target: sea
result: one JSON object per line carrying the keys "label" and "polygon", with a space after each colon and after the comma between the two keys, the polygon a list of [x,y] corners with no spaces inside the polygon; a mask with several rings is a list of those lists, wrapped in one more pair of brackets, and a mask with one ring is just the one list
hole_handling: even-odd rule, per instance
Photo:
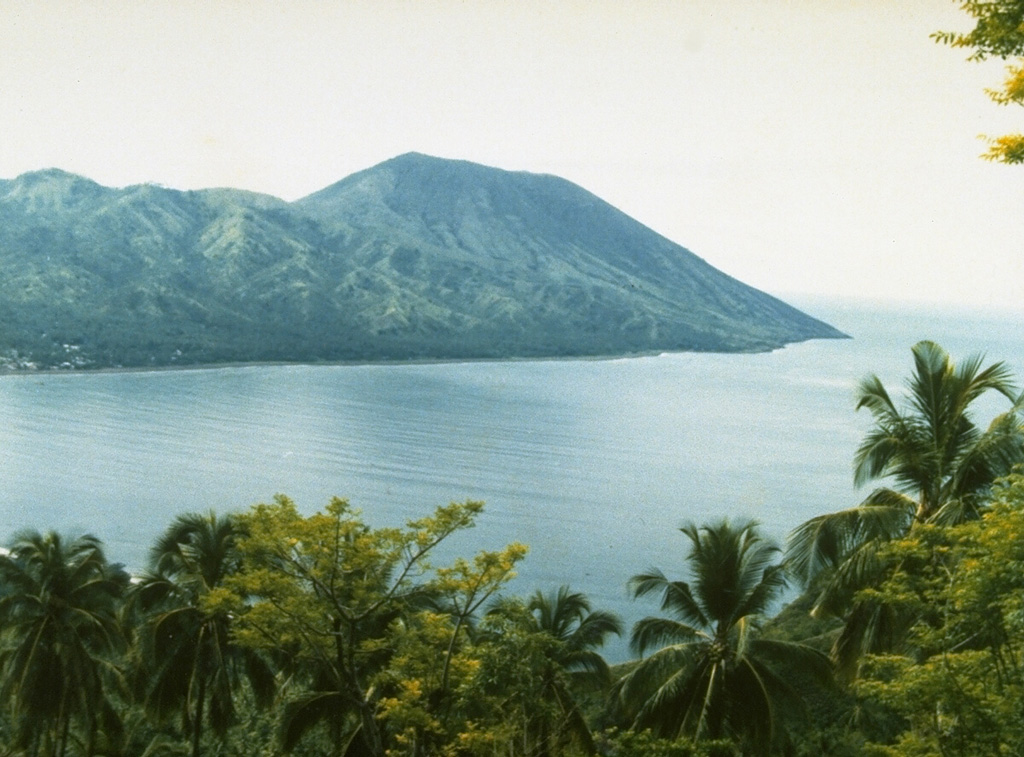
{"label": "sea", "polygon": [[[759,354],[672,353],[611,359],[519,360],[372,365],[276,365],[128,372],[25,373],[0,376],[0,545],[25,528],[95,535],[104,541],[108,558],[137,571],[145,566],[151,544],[178,513],[244,510],[285,493],[307,514],[320,510],[334,494],[349,499],[371,525],[396,526],[452,501],[483,500],[486,506],[475,527],[448,542],[443,559],[522,541],[531,549],[506,593],[525,595],[565,584],[588,595],[594,607],[618,612],[627,624],[658,609],[655,602],[632,602],[625,587],[630,576],[656,566],[671,578],[685,579],[688,542],[678,528],[686,523],[756,520],[765,536],[782,545],[791,529],[816,514],[853,506],[868,493],[853,486],[852,457],[870,419],[853,408],[856,385],[874,372],[897,395],[912,368],[911,346],[923,339],[937,341],[956,359],[979,353],[1010,365],[1024,386],[1024,316],[1019,312],[812,298],[789,300],[852,338],[810,341]],[[983,423],[1008,405],[990,397],[977,414]],[[609,659],[628,658],[625,641],[609,646]]]}

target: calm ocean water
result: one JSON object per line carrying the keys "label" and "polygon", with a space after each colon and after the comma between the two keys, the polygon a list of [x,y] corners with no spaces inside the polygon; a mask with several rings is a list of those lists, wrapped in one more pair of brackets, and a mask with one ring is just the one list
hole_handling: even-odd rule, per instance
{"label": "calm ocean water", "polygon": [[453,550],[465,555],[516,540],[532,547],[514,588],[525,593],[566,583],[631,620],[655,609],[627,601],[624,584],[631,574],[655,566],[679,576],[687,543],[676,528],[685,521],[753,517],[779,542],[794,525],[818,513],[855,504],[863,494],[852,487],[851,458],[868,419],[852,410],[855,383],[871,371],[895,388],[910,371],[910,346],[924,337],[938,341],[957,358],[976,352],[1008,362],[1024,380],[1024,340],[1020,315],[803,300],[796,304],[853,336],[853,340],[815,341],[757,355],[678,354],[614,360],[495,362],[392,366],[281,366],[142,373],[0,376],[0,541],[25,527],[94,533],[105,541],[110,558],[140,568],[153,538],[181,511],[243,509],[283,491],[310,513],[336,494],[347,497],[376,525],[400,523],[452,500],[481,499],[488,504],[476,528],[454,541]]}

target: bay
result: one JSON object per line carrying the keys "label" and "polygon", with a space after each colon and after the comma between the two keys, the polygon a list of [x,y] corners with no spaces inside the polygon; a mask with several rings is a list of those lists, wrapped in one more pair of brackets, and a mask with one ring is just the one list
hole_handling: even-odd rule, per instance
{"label": "bay", "polygon": [[[565,583],[589,595],[596,606],[617,611],[630,621],[655,609],[628,602],[624,585],[630,575],[654,566],[681,578],[687,542],[677,529],[684,521],[754,518],[781,544],[790,529],[816,514],[853,505],[865,495],[852,487],[852,456],[869,418],[852,410],[856,382],[871,371],[895,389],[911,371],[910,347],[920,339],[934,339],[958,358],[980,351],[1024,374],[1024,342],[1018,313],[899,307],[882,303],[806,299],[795,304],[850,334],[854,339],[812,341],[765,354],[682,353],[606,360],[503,361],[399,365],[257,366],[152,372],[11,375],[0,378],[0,540],[26,528],[92,533],[104,540],[110,558],[139,570],[154,539],[176,514],[188,511],[240,510],[285,492],[307,513],[321,508],[333,494],[349,498],[373,525],[398,524],[452,500],[483,499],[487,506],[476,528],[452,541],[449,553],[466,555],[519,540],[532,548],[512,589],[524,593]],[[608,652],[613,659],[626,656],[621,643]],[[994,399],[982,413],[1003,409]]]}

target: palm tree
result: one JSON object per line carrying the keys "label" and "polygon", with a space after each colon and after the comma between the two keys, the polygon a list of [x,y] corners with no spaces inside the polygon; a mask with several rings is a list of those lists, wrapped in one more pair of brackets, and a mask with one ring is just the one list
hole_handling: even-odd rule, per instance
{"label": "palm tree", "polygon": [[538,589],[527,603],[527,609],[535,621],[535,630],[548,635],[558,643],[552,654],[553,661],[575,681],[582,686],[592,683],[605,684],[609,679],[609,670],[604,658],[595,650],[604,644],[609,636],[622,634],[622,621],[613,613],[592,610],[589,600],[584,594],[572,592],[564,585],[546,595]]}
{"label": "palm tree", "polygon": [[[857,591],[874,584],[885,567],[878,558],[879,545],[907,534],[916,523],[954,524],[978,517],[996,479],[1009,473],[1013,466],[1024,461],[1024,430],[1019,413],[1024,397],[1018,399],[1009,369],[1001,362],[982,368],[982,357],[974,356],[955,366],[949,355],[934,342],[922,341],[913,347],[914,373],[908,382],[905,406],[899,409],[877,376],[871,375],[859,384],[857,409],[868,408],[874,422],[854,456],[854,476],[857,486],[878,479],[891,479],[896,486],[877,488],[857,507],[813,518],[792,531],[787,550],[787,560],[792,572],[817,593],[813,614],[845,616],[846,624],[832,652],[844,673],[851,676],[860,653],[886,649],[898,641],[908,621],[881,604],[853,599]],[[973,422],[969,410],[980,397],[993,392],[1007,398],[1013,405],[982,430]]]}
{"label": "palm tree", "polygon": [[782,707],[801,709],[801,698],[777,671],[776,665],[795,666],[826,680],[830,674],[827,658],[815,650],[797,643],[757,638],[756,626],[787,584],[782,565],[774,561],[779,549],[763,539],[752,521],[733,525],[725,521],[699,527],[691,523],[680,529],[692,543],[686,559],[694,582],[671,581],[657,568],[629,580],[634,597],[661,594],[661,608],[670,617],[647,617],[634,624],[630,646],[641,656],[651,649],[658,648],[612,687],[613,700],[637,730],[649,729],[657,737],[704,739],[738,738],[746,754],[766,754],[781,735]]}
{"label": "palm tree", "polygon": [[120,567],[107,564],[99,539],[88,535],[67,541],[53,531],[43,534],[32,531],[17,535],[8,553],[0,554],[0,699],[10,704],[19,742],[27,747],[30,754],[61,757],[66,753],[73,724],[77,723],[85,742],[88,754],[100,719],[111,712],[105,691],[107,683],[116,676],[115,657],[123,645],[117,619],[118,603],[128,583],[128,576]]}
{"label": "palm tree", "polygon": [[547,711],[559,714],[557,723],[538,722],[537,755],[548,754],[572,741],[587,754],[596,754],[592,735],[575,698],[575,692],[598,689],[608,684],[610,677],[608,664],[596,650],[612,635],[622,635],[621,620],[613,613],[592,610],[589,599],[582,593],[573,592],[565,585],[546,594],[538,589],[525,605],[518,599],[501,599],[487,614],[505,618],[527,633],[545,637],[542,669],[535,671],[539,685],[538,697],[547,707]]}
{"label": "palm tree", "polygon": [[159,718],[180,714],[185,731],[190,735],[193,757],[199,757],[204,724],[207,720],[217,735],[222,737],[235,716],[234,694],[243,680],[248,680],[259,705],[268,704],[274,689],[274,673],[262,655],[233,644],[230,636],[231,616],[226,610],[209,608],[205,601],[237,567],[240,557],[234,545],[239,535],[234,516],[219,517],[212,512],[204,515],[192,513],[179,516],[151,549],[150,572],[142,578],[136,590],[136,601],[148,618],[142,638],[148,683],[145,699],[146,709]]}
{"label": "palm tree", "polygon": [[[881,478],[893,478],[898,489],[880,489],[871,497],[913,512],[914,521],[952,524],[975,518],[995,479],[1007,474],[1015,464],[1024,461],[1024,433],[1018,413],[1018,398],[1009,368],[1000,362],[983,369],[981,356],[972,356],[957,366],[939,345],[925,340],[912,348],[916,370],[909,383],[908,409],[900,412],[877,376],[868,376],[859,387],[857,409],[868,408],[875,422],[855,454],[855,483],[859,485]],[[1004,395],[1013,406],[994,420],[986,431],[978,428],[968,414],[971,405],[989,391]]]}

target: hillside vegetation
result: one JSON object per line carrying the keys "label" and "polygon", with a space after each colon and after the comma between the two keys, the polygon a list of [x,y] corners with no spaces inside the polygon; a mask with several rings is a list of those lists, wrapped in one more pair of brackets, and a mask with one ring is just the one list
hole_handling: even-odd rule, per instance
{"label": "hillside vegetation", "polygon": [[506,171],[410,153],[365,170],[294,203],[231,188],[181,192],[147,184],[117,190],[52,168],[0,183],[0,364],[10,367],[82,367],[171,365],[244,361],[309,361],[605,355],[668,350],[752,351],[773,349],[794,341],[843,336],[833,328],[731,278],[577,186],[556,177]]}

